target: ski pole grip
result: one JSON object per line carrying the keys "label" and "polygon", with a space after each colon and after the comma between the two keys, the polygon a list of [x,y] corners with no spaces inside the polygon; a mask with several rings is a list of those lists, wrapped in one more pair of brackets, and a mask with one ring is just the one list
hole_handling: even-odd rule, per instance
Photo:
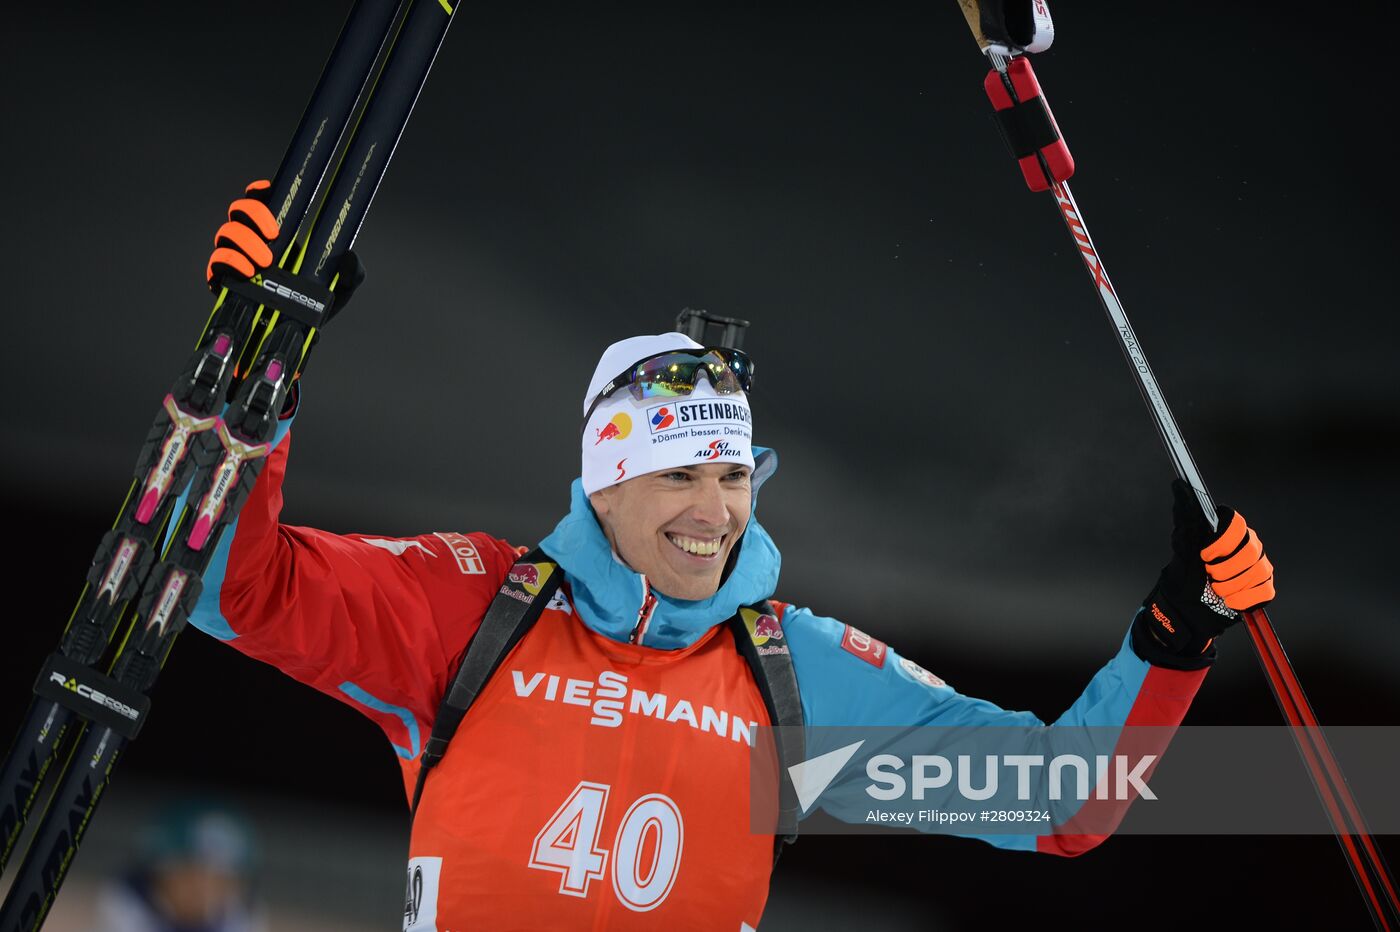
{"label": "ski pole grip", "polygon": [[991,43],[985,37],[981,28],[981,13],[979,0],[958,0],[960,8],[967,23],[980,50],[985,51]]}
{"label": "ski pole grip", "polygon": [[1020,167],[1028,187],[1033,191],[1044,191],[1070,178],[1075,170],[1074,160],[1059,132],[1028,59],[1022,55],[1012,59],[1003,71],[993,68],[984,78],[984,88],[997,114],[999,128],[1008,147]]}

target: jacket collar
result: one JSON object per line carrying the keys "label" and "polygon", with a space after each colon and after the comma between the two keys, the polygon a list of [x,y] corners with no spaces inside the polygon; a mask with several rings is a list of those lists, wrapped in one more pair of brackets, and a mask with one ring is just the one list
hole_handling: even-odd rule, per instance
{"label": "jacket collar", "polygon": [[[780,552],[753,514],[738,545],[739,553],[727,578],[713,598],[696,601],[679,600],[649,590],[644,577],[630,568],[615,555],[582,488],[582,481],[576,479],[571,486],[571,510],[539,545],[564,571],[576,613],[590,629],[614,640],[627,643],[648,604],[649,593],[656,600],[638,643],[666,650],[690,646],[708,630],[732,617],[742,607],[771,597],[776,588],[781,562]],[[777,470],[777,455],[770,449],[754,447],[756,466],[752,478],[755,512],[759,487]]]}

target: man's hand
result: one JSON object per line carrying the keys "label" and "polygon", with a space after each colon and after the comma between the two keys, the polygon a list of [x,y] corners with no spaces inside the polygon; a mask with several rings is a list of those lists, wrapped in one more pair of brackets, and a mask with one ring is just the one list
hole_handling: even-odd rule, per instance
{"label": "man's hand", "polygon": [[271,183],[265,179],[248,184],[244,197],[234,200],[228,208],[228,219],[215,234],[215,248],[210,257],[206,271],[206,281],[211,290],[218,291],[225,276],[234,275],[247,279],[272,264],[274,257],[269,244],[279,236],[279,225],[264,200]]}
{"label": "man's hand", "polygon": [[1214,638],[1239,619],[1236,613],[1260,607],[1274,599],[1273,568],[1256,533],[1248,527],[1243,517],[1228,507],[1218,507],[1219,530],[1212,532],[1190,487],[1179,479],[1173,481],[1173,510],[1172,557],[1145,601],[1133,630],[1133,647],[1140,657],[1160,666],[1186,670],[1205,668],[1215,659]]}
{"label": "man's hand", "polygon": [[[279,224],[264,201],[272,184],[265,179],[248,184],[244,196],[233,201],[228,208],[228,219],[215,234],[215,246],[206,268],[206,281],[211,290],[218,293],[226,277],[233,276],[248,279],[272,265],[275,259],[270,245],[280,234]],[[355,253],[349,250],[342,259],[332,283],[335,299],[325,324],[348,304],[355,290],[365,279],[364,267]]]}

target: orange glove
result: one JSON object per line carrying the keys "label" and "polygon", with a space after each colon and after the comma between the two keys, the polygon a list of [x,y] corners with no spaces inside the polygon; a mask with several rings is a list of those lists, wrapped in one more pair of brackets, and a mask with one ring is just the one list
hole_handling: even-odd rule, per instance
{"label": "orange glove", "polygon": [[1239,514],[1227,507],[1218,507],[1219,531],[1212,531],[1191,488],[1179,478],[1172,483],[1174,527],[1172,537],[1173,556],[1144,602],[1133,629],[1133,647],[1140,657],[1160,666],[1186,670],[1206,667],[1215,660],[1214,639],[1238,619],[1237,613],[1264,606],[1274,598],[1273,568],[1257,535]]}
{"label": "orange glove", "polygon": [[1265,605],[1274,598],[1273,568],[1256,533],[1248,527],[1242,515],[1229,509],[1220,509],[1220,524],[1225,528],[1214,541],[1200,551],[1212,590],[1232,609],[1242,612]]}
{"label": "orange glove", "polygon": [[221,286],[222,279],[229,274],[249,279],[259,270],[269,267],[275,261],[270,245],[280,233],[279,224],[263,200],[271,186],[270,181],[260,180],[250,183],[244,191],[247,196],[234,200],[228,208],[228,221],[221,226],[215,236],[215,248],[210,257],[206,272],[206,280],[211,290],[217,291]]}
{"label": "orange glove", "polygon": [[[228,208],[228,221],[221,226],[215,235],[215,247],[207,264],[206,281],[211,290],[217,292],[229,275],[247,279],[272,265],[275,258],[270,245],[279,235],[279,225],[264,201],[272,184],[268,180],[261,180],[250,183],[245,190],[246,196],[233,201]],[[353,251],[347,251],[340,260],[334,282],[335,301],[323,324],[327,323],[348,304],[354,292],[365,279],[365,268]]]}

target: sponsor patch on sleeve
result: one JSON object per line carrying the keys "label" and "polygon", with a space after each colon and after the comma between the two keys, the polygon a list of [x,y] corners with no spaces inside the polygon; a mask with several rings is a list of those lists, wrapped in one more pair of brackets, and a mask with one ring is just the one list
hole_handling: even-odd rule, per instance
{"label": "sponsor patch on sleeve", "polygon": [[907,658],[900,658],[900,665],[907,674],[917,681],[931,688],[946,686],[945,681]]}
{"label": "sponsor patch on sleeve", "polygon": [[435,536],[444,541],[455,558],[460,571],[463,575],[485,575],[485,566],[472,540],[466,535],[454,532],[435,532]]}
{"label": "sponsor patch on sleeve", "polygon": [[887,648],[885,643],[866,634],[846,623],[841,643],[842,648],[877,668],[882,668],[886,658]]}

